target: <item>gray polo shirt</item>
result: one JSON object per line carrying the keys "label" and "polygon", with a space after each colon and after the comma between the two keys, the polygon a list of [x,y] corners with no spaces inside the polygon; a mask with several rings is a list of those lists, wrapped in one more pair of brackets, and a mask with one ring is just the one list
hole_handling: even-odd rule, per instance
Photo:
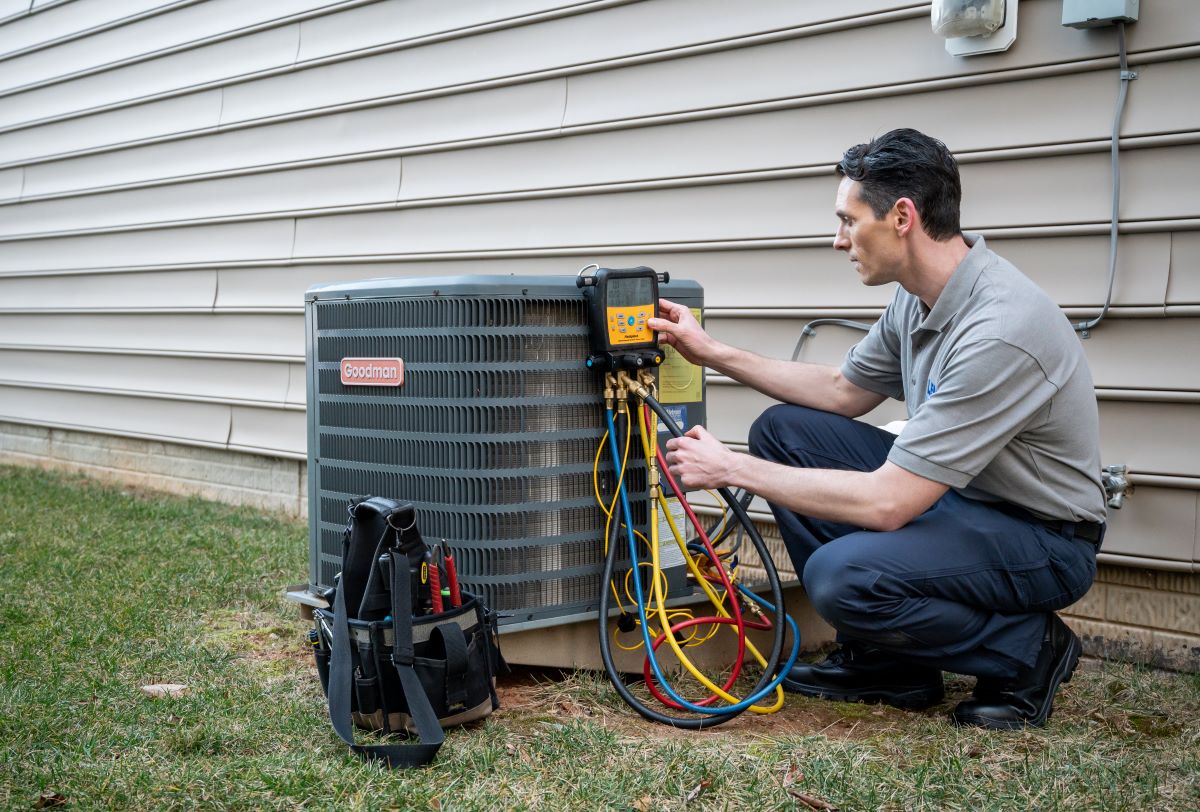
{"label": "gray polo shirt", "polygon": [[1100,478],[1098,411],[1092,378],[1080,342],[1058,305],[1011,264],[988,249],[980,235],[963,234],[971,248],[929,311],[918,298],[901,288],[867,336],[849,351],[840,370],[846,379],[865,389],[905,401],[909,419],[890,452],[889,461],[915,474],[951,486],[974,499],[1011,502],[1047,519],[1104,521],[1107,506]]}

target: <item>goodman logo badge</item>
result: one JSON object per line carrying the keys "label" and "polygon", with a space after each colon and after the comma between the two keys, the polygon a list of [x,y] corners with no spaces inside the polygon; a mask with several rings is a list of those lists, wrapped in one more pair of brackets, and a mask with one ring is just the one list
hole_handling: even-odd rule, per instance
{"label": "goodman logo badge", "polygon": [[342,384],[348,386],[387,386],[398,387],[404,384],[404,361],[399,358],[343,358],[340,363],[340,379]]}

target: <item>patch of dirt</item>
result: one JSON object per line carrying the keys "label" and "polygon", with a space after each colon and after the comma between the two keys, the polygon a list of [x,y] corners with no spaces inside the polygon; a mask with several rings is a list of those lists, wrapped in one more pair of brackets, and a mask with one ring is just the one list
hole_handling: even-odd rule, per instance
{"label": "patch of dirt", "polygon": [[307,624],[286,624],[261,613],[238,612],[234,613],[222,613],[211,617],[206,625],[211,630],[206,637],[206,641],[254,664],[270,665],[291,662],[307,665],[312,664],[312,654],[304,647]]}
{"label": "patch of dirt", "polygon": [[536,678],[525,669],[514,669],[512,674],[500,676],[497,680],[497,694],[500,701],[501,711],[516,713],[532,710],[540,710],[545,707],[544,692]]}
{"label": "patch of dirt", "polygon": [[[945,717],[955,703],[970,695],[970,682],[947,680],[947,699],[940,705],[921,712],[909,712],[882,705],[833,702],[786,693],[784,706],[778,713],[760,714],[746,712],[720,726],[698,733],[707,736],[773,737],[820,735],[838,739],[857,740],[905,730],[916,716]],[[513,673],[499,677],[497,690],[502,705],[496,715],[498,719],[541,721],[554,720],[565,722],[582,719],[592,720],[629,738],[694,737],[698,732],[675,729],[644,719],[624,704],[614,708],[611,695],[602,698],[595,688],[588,690],[578,685],[578,676],[552,669],[514,667]],[[655,702],[649,706],[663,712],[671,712]],[[612,692],[605,681],[598,690]]]}

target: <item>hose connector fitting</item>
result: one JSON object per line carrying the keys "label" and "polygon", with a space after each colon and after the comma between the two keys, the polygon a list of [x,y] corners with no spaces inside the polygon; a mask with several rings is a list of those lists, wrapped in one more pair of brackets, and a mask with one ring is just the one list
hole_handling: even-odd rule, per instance
{"label": "hose connector fitting", "polygon": [[[650,370],[646,369],[638,370],[638,380],[648,391],[651,396],[657,397],[657,380],[655,374]],[[645,395],[638,394],[644,399]]]}
{"label": "hose connector fitting", "polygon": [[629,376],[626,371],[622,370],[618,372],[618,379],[622,385],[627,386],[639,398],[643,400],[651,394],[649,390],[643,385]]}

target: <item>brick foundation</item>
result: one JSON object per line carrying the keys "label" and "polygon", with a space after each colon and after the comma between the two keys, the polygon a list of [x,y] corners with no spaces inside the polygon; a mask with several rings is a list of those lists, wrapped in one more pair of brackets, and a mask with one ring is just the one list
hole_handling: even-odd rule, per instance
{"label": "brick foundation", "polygon": [[1083,639],[1085,652],[1102,658],[1124,660],[1183,671],[1200,672],[1200,574],[1167,572],[1102,565],[1092,588],[1085,597],[1062,613],[1069,624]]}
{"label": "brick foundation", "polygon": [[34,466],[82,473],[100,480],[184,495],[195,495],[231,504],[248,505],[300,517],[307,515],[306,464],[302,461],[267,457],[245,453],[162,442],[0,422],[0,463]]}

